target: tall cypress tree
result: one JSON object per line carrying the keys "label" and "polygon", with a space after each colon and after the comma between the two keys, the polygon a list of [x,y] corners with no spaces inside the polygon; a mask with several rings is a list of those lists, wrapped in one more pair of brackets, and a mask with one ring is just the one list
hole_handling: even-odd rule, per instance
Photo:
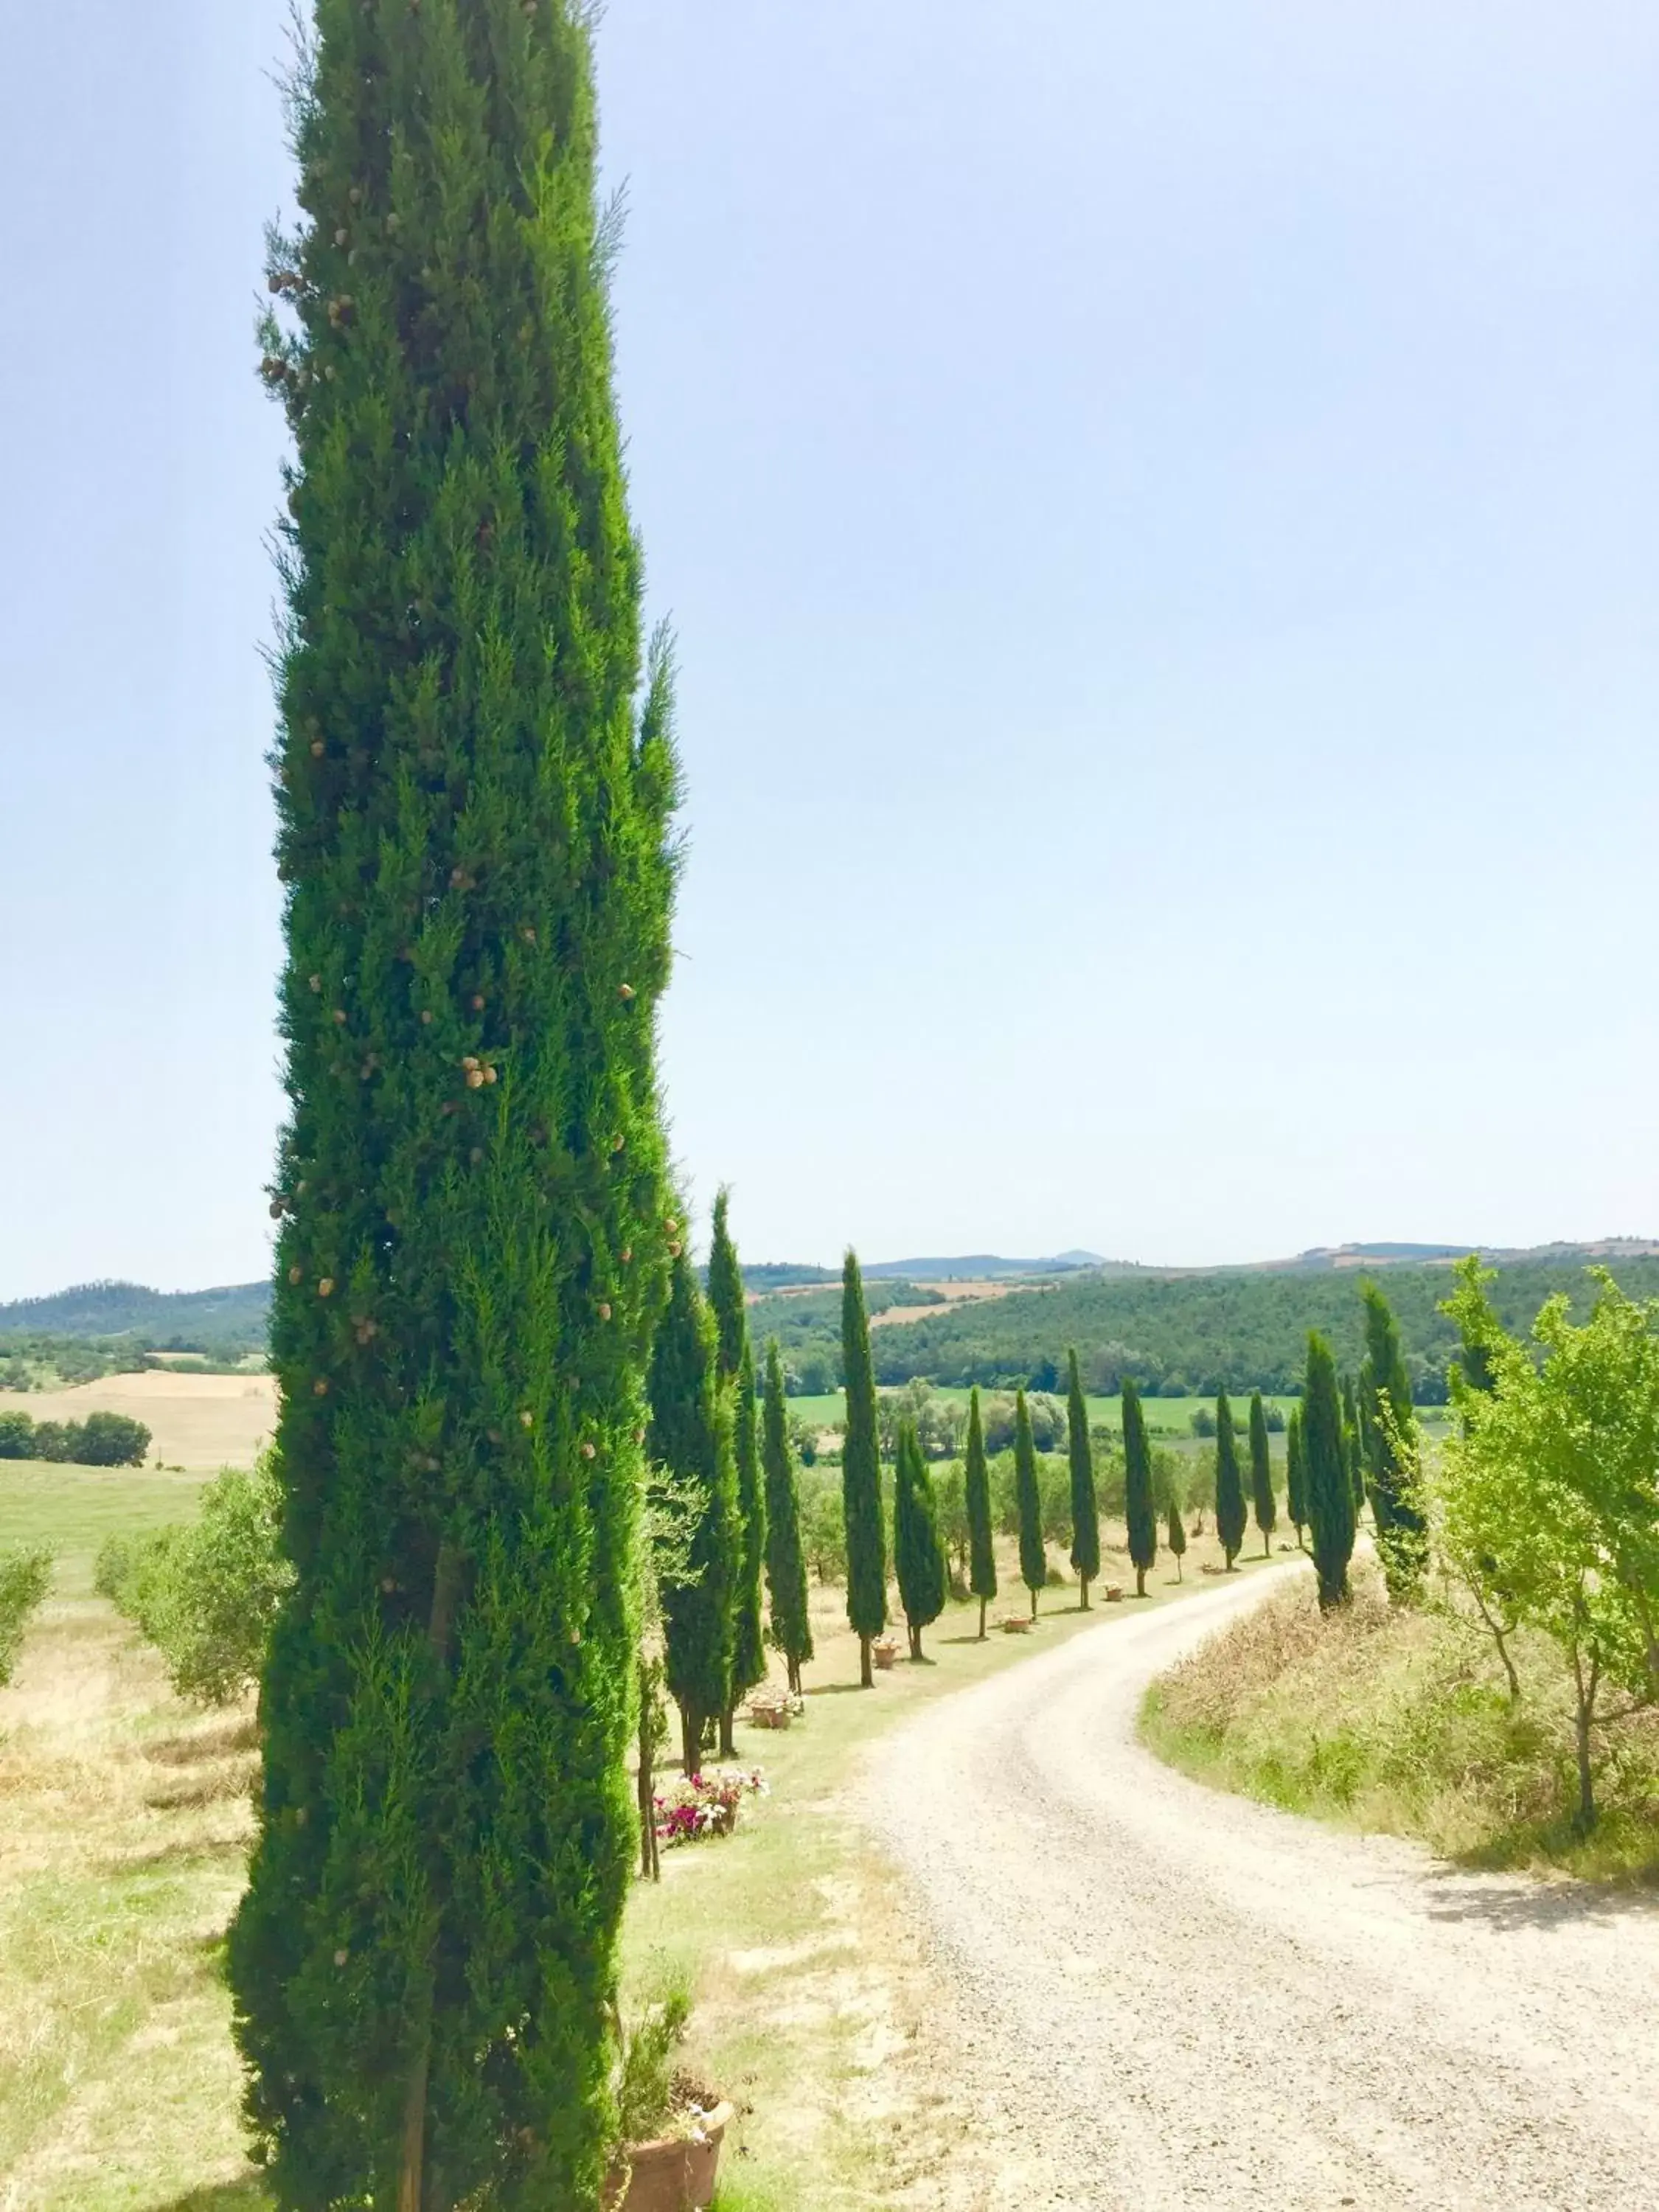
{"label": "tall cypress tree", "polygon": [[1305,1493],[1321,1607],[1328,1612],[1349,1596],[1348,1569],[1356,1534],[1352,1487],[1345,1451],[1340,1396],[1334,1360],[1327,1340],[1316,1330],[1310,1334],[1306,1376],[1302,1404],[1302,1440]]}
{"label": "tall cypress tree", "polygon": [[773,1339],[767,1349],[762,1451],[766,1510],[766,1561],[772,1640],[785,1658],[790,1690],[800,1692],[802,1664],[814,1656],[810,1622],[808,1574],[801,1534],[798,1476],[788,1431],[783,1367],[777,1341]]}
{"label": "tall cypress tree", "polygon": [[1223,1545],[1227,1571],[1232,1571],[1246,1531],[1247,1517],[1231,1407],[1224,1390],[1218,1395],[1216,1412],[1215,1520],[1218,1536]]}
{"label": "tall cypress tree", "polygon": [[896,1449],[894,1514],[894,1554],[902,1604],[908,1624],[911,1659],[918,1662],[924,1657],[921,1632],[943,1612],[947,1589],[946,1560],[939,1531],[936,1500],[914,1423],[907,1419],[901,1423]]}
{"label": "tall cypress tree", "polygon": [[998,1593],[988,1465],[984,1443],[979,1390],[975,1386],[971,1392],[965,1455],[965,1503],[969,1531],[970,1567],[969,1589],[980,1601],[979,1638],[984,1641],[988,1604]]}
{"label": "tall cypress tree", "polygon": [[1086,1401],[1081,1384],[1077,1352],[1074,1347],[1068,1352],[1067,1437],[1073,1531],[1071,1563],[1079,1579],[1081,1609],[1089,1610],[1089,1584],[1100,1572],[1101,1557],[1098,1504]]}
{"label": "tall cypress tree", "polygon": [[1125,1453],[1125,1504],[1129,1553],[1137,1574],[1137,1596],[1146,1596],[1146,1577],[1155,1562],[1157,1546],[1157,1517],[1152,1455],[1139,1395],[1134,1383],[1126,1378],[1121,1385],[1121,1413]]}
{"label": "tall cypress tree", "polygon": [[674,767],[666,654],[654,657],[641,714],[639,577],[614,413],[586,13],[572,1],[433,0],[425,8],[323,0],[293,101],[301,223],[272,245],[263,375],[285,406],[294,447],[279,564],[287,599],[275,762],[288,953],[281,999],[289,1110],[271,1194],[281,1226],[271,1336],[292,1591],[273,1638],[263,1691],[259,1831],[228,1956],[250,2117],[278,2204],[586,2206],[598,2198],[611,2123],[608,2023],[635,1824],[625,1763],[633,1729],[642,1386],[672,1241],[654,1069],[654,1007],[668,974]]}
{"label": "tall cypress tree", "polygon": [[1397,1602],[1407,1601],[1419,1589],[1426,1564],[1426,1527],[1416,1492],[1416,1417],[1397,1327],[1385,1297],[1374,1284],[1362,1285],[1367,1348],[1359,1378],[1358,1400],[1362,1442],[1365,1453],[1377,1547],[1390,1596]]}
{"label": "tall cypress tree", "polygon": [[1340,1388],[1344,1453],[1352,1489],[1357,1525],[1363,1514],[1365,1500],[1364,1465],[1356,1382],[1353,1376],[1344,1374],[1340,1378]]}
{"label": "tall cypress tree", "polygon": [[1304,1548],[1304,1530],[1307,1523],[1302,1408],[1299,1404],[1292,1408],[1286,1425],[1286,1491],[1287,1513],[1297,1534],[1298,1548]]}
{"label": "tall cypress tree", "polygon": [[1249,1442],[1251,1467],[1253,1515],[1263,1541],[1264,1558],[1271,1554],[1271,1537],[1276,1523],[1276,1505],[1272,1474],[1270,1444],[1265,1408],[1261,1390],[1256,1389],[1251,1395],[1249,1425]]}
{"label": "tall cypress tree", "polygon": [[729,1757],[735,1753],[733,1726],[736,1704],[766,1675],[762,1583],[766,1544],[765,1503],[760,1466],[757,1398],[741,1268],[729,1227],[729,1191],[724,1187],[717,1194],[713,1220],[708,1270],[708,1300],[716,1326],[718,1370],[732,1393],[737,1493],[736,1556],[730,1578],[732,1654],[729,1698],[720,1716],[721,1753]]}
{"label": "tall cypress tree", "polygon": [[684,1253],[674,1262],[668,1308],[653,1345],[649,1382],[650,1419],[647,1443],[650,1458],[678,1476],[684,1496],[700,1502],[700,1512],[690,1535],[686,1578],[663,1589],[665,1680],[681,1711],[683,1765],[688,1776],[699,1770],[704,1731],[730,1707],[733,1641],[732,1589],[739,1547],[731,1389],[720,1377],[714,1322]]}
{"label": "tall cypress tree", "polygon": [[877,1406],[861,1272],[854,1252],[848,1251],[844,1265],[842,1326],[846,1418],[843,1447],[842,1479],[848,1563],[848,1617],[860,1641],[860,1686],[868,1688],[874,1685],[871,1644],[886,1625],[886,1551],[881,1490]]}
{"label": "tall cypress tree", "polygon": [[1167,1547],[1177,1560],[1177,1581],[1184,1581],[1182,1561],[1188,1541],[1182,1513],[1178,1501],[1172,1491],[1167,1506]]}
{"label": "tall cypress tree", "polygon": [[1037,1615],[1039,1593],[1047,1581],[1047,1565],[1033,1431],[1024,1387],[1017,1394],[1014,1459],[1021,1576],[1030,1595],[1032,1619]]}

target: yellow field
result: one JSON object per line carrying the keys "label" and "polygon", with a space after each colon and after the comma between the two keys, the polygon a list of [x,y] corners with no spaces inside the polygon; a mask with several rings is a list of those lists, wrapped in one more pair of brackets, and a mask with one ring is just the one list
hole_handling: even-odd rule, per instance
{"label": "yellow field", "polygon": [[151,1456],[168,1467],[197,1473],[213,1472],[224,1466],[250,1467],[276,1425],[276,1381],[268,1375],[191,1375],[158,1370],[107,1377],[99,1382],[52,1392],[0,1393],[0,1411],[20,1410],[37,1422],[83,1420],[88,1413],[107,1410],[141,1420],[153,1431]]}

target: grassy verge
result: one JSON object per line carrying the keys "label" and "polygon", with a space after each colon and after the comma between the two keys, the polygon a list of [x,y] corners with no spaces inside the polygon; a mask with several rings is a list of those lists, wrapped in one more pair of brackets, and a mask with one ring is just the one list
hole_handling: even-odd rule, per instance
{"label": "grassy verge", "polygon": [[[184,1517],[198,1486],[149,1473],[8,1467],[0,1480],[0,1541],[46,1540],[59,1554],[58,1587],[27,1642],[15,1685],[0,1695],[0,2212],[256,2212],[269,2203],[248,2165],[220,1952],[243,1878],[255,1746],[249,1712],[204,1716],[172,1698],[155,1657],[90,1590],[93,1556],[104,1537]],[[739,1758],[765,1768],[771,1794],[746,1803],[737,1834],[667,1854],[661,1885],[635,1887],[623,1936],[624,1986],[637,1998],[672,1965],[689,1972],[697,2001],[689,2063],[744,2106],[720,2197],[729,2212],[957,2203],[964,2133],[928,1966],[888,1890],[884,1863],[854,1817],[847,1788],[864,1746],[917,1707],[1102,1621],[1129,1616],[1133,1602],[1079,1614],[1073,1589],[1047,1590],[1036,1633],[975,1641],[976,1607],[953,1607],[927,1634],[928,1665],[900,1664],[862,1694],[838,1589],[814,1591],[818,1659],[808,1668],[808,1716],[785,1734],[739,1727]],[[1216,1556],[1209,1538],[1193,1540],[1184,1589],[1200,1588],[1200,1565]],[[1000,1614],[1026,1610],[1010,1551]],[[1157,1602],[1181,1595],[1162,1560],[1150,1580]],[[1108,1554],[1103,1579],[1133,1583],[1121,1552]]]}
{"label": "grassy verge", "polygon": [[1374,1567],[1359,1570],[1352,1606],[1322,1620],[1310,1581],[1284,1589],[1152,1686],[1142,1714],[1143,1734],[1152,1749],[1204,1782],[1338,1825],[1419,1839],[1448,1858],[1472,1868],[1563,1869],[1584,1878],[1659,1882],[1659,1714],[1607,1729],[1600,1746],[1601,1821],[1588,1838],[1575,1832],[1571,1693],[1562,1659],[1546,1639],[1520,1638],[1515,1650],[1524,1694],[1512,1705],[1496,1657],[1480,1626],[1446,1603],[1397,1612],[1388,1606]]}

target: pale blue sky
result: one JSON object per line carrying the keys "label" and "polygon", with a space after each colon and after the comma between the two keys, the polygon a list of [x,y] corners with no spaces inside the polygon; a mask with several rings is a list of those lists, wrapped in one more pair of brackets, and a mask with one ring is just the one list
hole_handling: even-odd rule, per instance
{"label": "pale blue sky", "polygon": [[[1252,1258],[1353,1236],[1500,1240],[1659,1230],[1655,832],[1659,826],[1659,12],[1634,0],[1213,0],[839,1],[836,7],[614,0],[599,39],[607,166],[632,203],[617,295],[620,386],[653,606],[678,627],[690,842],[665,1047],[676,1145],[702,1203],[729,1176],[741,1243],[753,1258],[1084,1245],[1146,1261]],[[1,547],[0,1297],[110,1272],[180,1286],[261,1272],[276,1088],[264,636],[281,425],[252,375],[262,221],[279,207],[287,170],[267,69],[281,57],[282,0],[58,0],[9,24],[0,101],[4,528]]]}

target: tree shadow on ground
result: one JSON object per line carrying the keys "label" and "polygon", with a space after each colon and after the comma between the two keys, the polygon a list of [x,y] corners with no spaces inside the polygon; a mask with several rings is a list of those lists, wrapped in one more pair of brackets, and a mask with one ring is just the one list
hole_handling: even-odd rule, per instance
{"label": "tree shadow on ground", "polygon": [[1504,1875],[1479,1871],[1472,1855],[1459,1872],[1449,1869],[1431,1878],[1427,1885],[1429,1917],[1437,1920],[1481,1923],[1498,1931],[1528,1929],[1547,1932],[1593,1923],[1612,1926],[1634,1918],[1659,1924],[1659,1898],[1652,1888],[1568,1879],[1553,1881],[1524,1875]]}
{"label": "tree shadow on ground", "polygon": [[252,2172],[233,2182],[201,2186],[171,2202],[161,2212],[270,2212],[271,2200],[259,2177]]}

